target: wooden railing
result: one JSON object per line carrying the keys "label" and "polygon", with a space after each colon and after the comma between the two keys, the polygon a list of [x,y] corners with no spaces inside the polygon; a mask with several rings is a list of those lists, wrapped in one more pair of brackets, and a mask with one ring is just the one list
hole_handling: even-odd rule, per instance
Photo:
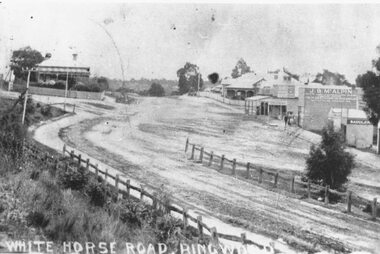
{"label": "wooden railing", "polygon": [[[196,230],[200,238],[208,238],[215,243],[219,242],[219,239],[223,239],[240,243],[244,245],[253,245],[260,249],[274,249],[269,245],[263,245],[247,238],[245,233],[243,233],[239,236],[225,234],[217,232],[216,227],[210,227],[203,222],[202,216],[195,217],[188,213],[188,210],[177,205],[173,204],[169,204],[159,199],[156,195],[149,192],[145,189],[143,185],[139,186],[132,185],[130,179],[124,180],[120,178],[127,176],[120,174],[112,175],[108,169],[102,169],[96,164],[91,163],[89,159],[82,158],[81,154],[75,154],[74,150],[68,151],[65,144],[62,151],[62,156],[69,156],[72,161],[76,162],[78,167],[83,166],[90,172],[103,179],[108,184],[115,188],[119,194],[118,198],[128,198],[132,195],[131,190],[138,192],[138,197],[141,201],[146,202],[153,206],[154,209],[162,209],[170,214],[172,212],[182,220],[184,229],[191,227]],[[53,163],[55,170],[60,170],[58,162],[58,158],[54,158],[45,153],[41,156],[42,151],[35,146],[26,143],[25,148],[30,152],[32,157],[48,162]],[[189,225],[189,222],[193,222],[196,226]],[[66,165],[64,166],[65,170],[70,167]],[[125,191],[120,187],[125,186]],[[113,182],[113,186],[110,182],[111,178]]]}
{"label": "wooden railing", "polygon": [[330,203],[329,197],[331,193],[337,195],[346,203],[346,213],[352,213],[351,207],[354,206],[361,208],[366,205],[370,204],[371,208],[371,218],[376,221],[377,213],[377,198],[373,198],[372,201],[359,196],[351,191],[341,192],[330,189],[328,185],[324,186],[312,183],[310,179],[306,182],[297,180],[295,175],[289,177],[282,175],[275,169],[264,168],[249,162],[238,162],[237,159],[229,159],[224,155],[218,155],[211,151],[209,152],[205,150],[203,146],[192,143],[191,144],[187,138],[185,146],[185,153],[188,153],[190,145],[191,146],[191,150],[189,159],[200,163],[205,166],[210,167],[220,172],[245,179],[252,183],[257,183],[263,186],[269,187],[273,189],[280,189],[295,194],[307,196],[307,198],[318,197],[322,191],[324,195],[324,204],[326,205]]}

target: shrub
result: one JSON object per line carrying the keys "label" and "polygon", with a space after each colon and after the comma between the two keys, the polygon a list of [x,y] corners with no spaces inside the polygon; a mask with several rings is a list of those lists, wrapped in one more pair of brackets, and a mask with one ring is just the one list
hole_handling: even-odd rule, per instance
{"label": "shrub", "polygon": [[354,156],[345,151],[345,147],[341,133],[335,132],[332,126],[327,126],[322,131],[322,142],[317,147],[313,145],[310,149],[310,153],[306,161],[306,173],[307,177],[314,181],[322,181],[325,185],[329,185],[333,189],[338,189],[348,180],[348,176],[351,172],[351,170],[354,166]]}
{"label": "shrub", "polygon": [[59,175],[58,179],[60,184],[65,188],[69,188],[75,190],[79,190],[83,189],[88,182],[88,174],[83,171],[85,170],[69,170],[65,172],[61,172]]}
{"label": "shrub", "polygon": [[52,109],[50,105],[45,105],[45,106],[41,108],[41,114],[47,117],[51,117],[52,115]]}
{"label": "shrub", "polygon": [[32,226],[36,227],[45,228],[48,224],[49,222],[49,218],[48,220],[43,212],[35,211],[31,211],[26,217],[27,222],[28,226]]}
{"label": "shrub", "polygon": [[94,181],[89,181],[89,183],[86,187],[86,192],[90,199],[90,203],[96,206],[98,206],[102,207],[106,204],[107,200],[107,188],[102,183],[92,180]]}

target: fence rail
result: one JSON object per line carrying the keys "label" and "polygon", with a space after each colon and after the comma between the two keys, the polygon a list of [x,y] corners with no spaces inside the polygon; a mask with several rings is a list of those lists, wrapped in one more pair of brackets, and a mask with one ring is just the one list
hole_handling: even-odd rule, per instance
{"label": "fence rail", "polygon": [[[377,213],[377,198],[370,200],[357,195],[351,191],[341,192],[332,189],[328,186],[322,186],[311,182],[309,178],[307,182],[297,180],[296,175],[290,176],[284,176],[275,170],[264,169],[256,166],[250,162],[239,162],[235,159],[230,159],[223,155],[218,155],[211,151],[206,151],[202,146],[192,143],[191,144],[187,138],[185,146],[185,153],[187,154],[191,145],[191,153],[189,159],[208,167],[212,168],[222,173],[232,175],[236,177],[240,177],[250,181],[252,183],[258,182],[260,184],[265,184],[275,189],[280,189],[295,194],[307,196],[308,199],[319,196],[323,193],[324,199],[324,204],[327,205],[330,203],[330,198],[331,194],[337,195],[342,198],[346,204],[346,213],[352,213],[352,206],[360,208],[363,206],[370,205],[371,209],[371,219],[376,221]],[[195,151],[199,151],[198,155]]]}

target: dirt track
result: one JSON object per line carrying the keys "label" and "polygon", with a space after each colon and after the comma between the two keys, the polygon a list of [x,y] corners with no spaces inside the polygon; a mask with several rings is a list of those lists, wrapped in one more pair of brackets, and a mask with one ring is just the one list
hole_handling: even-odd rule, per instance
{"label": "dirt track", "polygon": [[[352,217],[341,212],[282,195],[216,172],[187,160],[183,152],[185,139],[189,137],[194,141],[221,153],[233,152],[236,158],[242,158],[285,169],[298,170],[302,167],[304,158],[308,151],[310,143],[302,140],[295,140],[289,145],[289,137],[278,129],[271,130],[259,123],[245,120],[241,112],[204,98],[180,98],[145,98],[138,104],[129,106],[127,110],[106,111],[100,116],[65,129],[63,135],[66,142],[116,168],[123,169],[126,174],[152,187],[158,187],[163,183],[178,202],[191,208],[196,208],[206,214],[211,214],[225,221],[274,238],[281,238],[290,244],[294,244],[298,250],[327,249],[333,248],[340,251],[357,250],[367,250],[375,253],[380,251],[380,224]],[[283,142],[284,146],[277,143]]]}

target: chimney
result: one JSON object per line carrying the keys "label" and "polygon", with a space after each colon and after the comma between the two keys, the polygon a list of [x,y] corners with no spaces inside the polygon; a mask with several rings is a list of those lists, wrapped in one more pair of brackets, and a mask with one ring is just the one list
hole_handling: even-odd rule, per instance
{"label": "chimney", "polygon": [[78,54],[77,53],[73,53],[75,54],[72,54],[73,58],[73,61],[77,61]]}

